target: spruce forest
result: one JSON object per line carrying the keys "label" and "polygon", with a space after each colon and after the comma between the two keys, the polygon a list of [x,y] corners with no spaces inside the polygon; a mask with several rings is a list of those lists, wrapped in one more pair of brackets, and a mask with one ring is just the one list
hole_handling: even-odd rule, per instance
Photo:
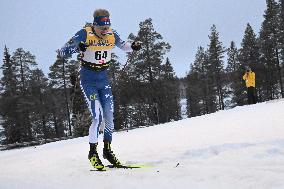
{"label": "spruce forest", "polygon": [[[127,54],[127,63],[119,62],[117,56],[113,53],[109,72],[114,98],[115,130],[130,129],[142,126],[150,126],[182,119],[180,99],[187,99],[187,117],[194,117],[247,104],[246,87],[242,77],[248,65],[256,73],[256,93],[258,103],[284,97],[284,0],[266,0],[267,5],[260,31],[254,31],[248,22],[240,45],[233,41],[226,47],[220,40],[218,28],[213,24],[209,33],[209,44],[205,47],[200,46],[195,49],[188,49],[196,52],[194,63],[189,61],[185,68],[188,72],[185,78],[177,78],[172,65],[176,63],[171,61],[166,55],[171,49],[171,45],[163,40],[163,36],[156,31],[151,18],[140,22],[138,34],[129,34],[128,41],[138,40],[142,42],[142,50]],[[77,59],[63,59],[58,56],[55,62],[50,63],[49,73],[45,74],[37,65],[36,56],[22,48],[18,48],[14,52],[10,52],[9,47],[5,46],[3,50],[4,58],[1,65],[0,84],[0,144],[8,144],[28,142],[70,136],[74,137],[87,136],[92,119],[79,84],[79,74],[80,64]]]}

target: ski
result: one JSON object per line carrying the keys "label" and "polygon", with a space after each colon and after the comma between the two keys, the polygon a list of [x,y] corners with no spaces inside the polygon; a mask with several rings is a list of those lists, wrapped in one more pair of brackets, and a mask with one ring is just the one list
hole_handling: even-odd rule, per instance
{"label": "ski", "polygon": [[153,168],[153,166],[152,165],[142,164],[124,164],[119,166],[111,165],[113,164],[109,164],[105,166],[103,167],[105,168],[100,169],[96,169],[94,166],[94,169],[89,170],[92,171],[103,172],[116,169],[140,169],[149,168]]}
{"label": "ski", "polygon": [[137,169],[142,168],[145,166],[133,165],[124,165],[116,166],[112,165],[108,165],[105,167],[110,168],[125,169]]}
{"label": "ski", "polygon": [[126,165],[116,166],[109,164],[111,165],[107,165],[102,169],[93,169],[89,171],[93,171],[102,172],[108,171],[112,169],[140,169],[145,168],[149,168],[152,166],[146,165]]}
{"label": "ski", "polygon": [[91,172],[93,171],[100,172],[104,172],[108,170],[106,169],[92,169],[90,170]]}

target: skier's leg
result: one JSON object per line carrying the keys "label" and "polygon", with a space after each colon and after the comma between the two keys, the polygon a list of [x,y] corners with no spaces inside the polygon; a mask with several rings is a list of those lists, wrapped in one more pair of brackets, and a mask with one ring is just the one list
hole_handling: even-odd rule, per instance
{"label": "skier's leg", "polygon": [[90,150],[88,155],[88,159],[89,159],[93,167],[97,168],[96,169],[100,170],[104,169],[104,165],[102,163],[98,155],[97,150],[98,139],[100,122],[100,101],[97,89],[91,85],[81,83],[81,87],[83,92],[89,109],[92,115],[92,123],[89,129],[89,136]]}
{"label": "skier's leg", "polygon": [[82,87],[85,98],[86,101],[89,109],[92,115],[92,123],[89,129],[89,142],[92,143],[96,143],[98,142],[98,138],[100,121],[100,109],[101,105],[100,104],[99,97],[97,89],[91,86],[87,85],[81,85]]}
{"label": "skier's leg", "polygon": [[104,166],[101,161],[98,154],[97,149],[97,147],[98,143],[90,143],[90,149],[89,153],[88,158],[90,162],[93,167],[99,170],[104,170]]}
{"label": "skier's leg", "polygon": [[111,142],[112,140],[112,133],[114,128],[114,124],[113,120],[114,118],[113,114],[114,112],[113,97],[110,85],[105,85],[103,89],[99,90],[99,95],[101,100],[101,104],[103,112],[104,124],[105,124],[104,133],[104,141],[108,141]]}
{"label": "skier's leg", "polygon": [[102,106],[105,124],[104,137],[104,142],[103,157],[116,167],[121,167],[122,165],[115,155],[111,149],[112,133],[114,128],[114,124],[113,120],[114,116],[113,115],[114,111],[113,98],[111,89],[110,85],[105,85],[103,89],[99,90],[99,94],[101,99],[101,104]]}
{"label": "skier's leg", "polygon": [[104,133],[105,125],[103,115],[103,111],[101,106],[100,104],[100,109],[99,107],[100,111],[99,119],[100,125],[99,130],[99,134]]}
{"label": "skier's leg", "polygon": [[90,106],[91,106],[90,110],[92,113],[92,123],[90,127],[89,128],[89,143],[97,143],[98,141],[99,129],[101,121],[100,117],[100,113],[99,104],[100,104],[99,100],[94,100],[90,102]]}

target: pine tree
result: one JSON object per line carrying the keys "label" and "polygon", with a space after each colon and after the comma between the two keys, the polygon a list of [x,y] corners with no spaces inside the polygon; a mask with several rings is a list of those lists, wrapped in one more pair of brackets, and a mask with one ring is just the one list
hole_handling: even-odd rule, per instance
{"label": "pine tree", "polygon": [[19,82],[21,86],[21,88],[20,89],[22,94],[25,95],[27,88],[27,83],[30,76],[32,70],[37,64],[35,61],[35,56],[30,53],[29,51],[25,51],[21,48],[18,48],[13,54],[12,58],[15,65],[17,69],[18,75],[17,73],[18,78],[17,79]]}
{"label": "pine tree", "polygon": [[264,100],[270,100],[278,97],[280,93],[279,84],[279,73],[278,69],[279,69],[277,58],[278,53],[277,44],[277,28],[279,28],[278,16],[278,12],[279,8],[277,2],[274,0],[266,0],[267,4],[267,8],[264,15],[264,21],[263,21],[260,33],[260,44],[261,60],[264,65],[265,65],[266,71],[266,76],[265,93]]}
{"label": "pine tree", "polygon": [[226,72],[231,73],[233,73],[237,71],[238,69],[239,71],[240,65],[238,59],[238,50],[234,41],[231,41],[230,46],[227,50],[227,54],[228,58],[227,61],[227,65]]}
{"label": "pine tree", "polygon": [[279,16],[279,31],[278,40],[279,46],[279,50],[281,54],[282,68],[284,65],[284,0],[280,0],[280,4],[279,8],[280,8],[279,14],[278,18]]}
{"label": "pine tree", "polygon": [[249,23],[248,22],[245,32],[241,45],[239,60],[242,68],[245,72],[245,67],[248,66],[255,70],[257,68],[260,61],[260,56],[259,52],[258,41],[257,37]]}
{"label": "pine tree", "polygon": [[233,107],[242,105],[246,104],[245,86],[242,80],[242,74],[243,74],[239,60],[239,53],[237,48],[235,44],[236,43],[232,41],[229,48],[227,50],[227,58],[228,56],[227,63],[226,71],[227,75],[227,79],[229,84],[231,99],[230,106]]}
{"label": "pine tree", "polygon": [[159,73],[161,69],[161,65],[164,54],[170,50],[170,46],[168,43],[161,41],[163,38],[160,34],[155,31],[152,22],[152,20],[153,19],[149,18],[139,24],[140,28],[138,35],[135,39],[143,42],[143,46],[141,50],[137,52],[137,56],[138,58],[136,64],[137,68],[138,76],[141,81],[146,82],[152,83],[159,75]]}
{"label": "pine tree", "polygon": [[191,67],[189,72],[186,78],[187,78],[186,98],[187,100],[187,111],[188,117],[193,117],[198,116],[203,114],[202,111],[202,105],[205,105],[206,108],[206,101],[200,102],[201,100],[202,95],[202,91],[200,87],[200,78],[199,73],[195,71],[192,64],[191,64],[190,68]]}
{"label": "pine tree", "polygon": [[166,60],[165,64],[162,64],[161,75],[159,81],[158,79],[159,86],[159,90],[157,94],[159,115],[159,122],[168,122],[172,120],[178,120],[181,118],[181,114],[179,104],[180,99],[179,88],[178,80],[175,74],[169,58],[166,58]]}
{"label": "pine tree", "polygon": [[[164,56],[170,49],[170,45],[162,40],[163,38],[160,34],[156,32],[153,26],[151,17],[140,23],[140,29],[137,36],[131,35],[128,37],[132,40],[136,39],[143,43],[142,49],[129,55],[129,59],[128,70],[129,71],[128,76],[136,80],[130,82],[131,86],[133,86],[131,93],[132,98],[137,99],[134,101],[143,103],[139,106],[145,106],[141,109],[148,109],[148,112],[142,115],[147,114],[151,121],[148,125],[160,123],[159,104],[160,103],[157,97],[158,88],[160,84],[158,80],[162,77],[161,74],[162,64]],[[135,93],[134,89],[137,89]]]}
{"label": "pine tree", "polygon": [[29,109],[32,112],[30,117],[32,124],[33,129],[36,134],[36,139],[40,139],[44,138],[45,139],[54,137],[54,132],[50,126],[49,127],[51,120],[50,112],[48,111],[48,107],[50,103],[50,100],[47,94],[48,89],[49,91],[48,85],[48,81],[41,69],[34,69],[31,74],[31,78],[28,84],[29,84],[29,92],[32,104],[31,105]]}
{"label": "pine tree", "polygon": [[8,52],[6,47],[4,50],[4,65],[2,66],[3,72],[3,77],[1,80],[4,87],[1,106],[2,108],[3,106],[2,113],[4,121],[3,125],[6,138],[6,143],[12,143],[17,142],[30,141],[35,138],[34,130],[31,118],[32,112],[30,108],[33,104],[33,100],[30,93],[30,87],[29,83],[31,79],[33,68],[36,64],[34,55],[27,51],[25,51],[21,48],[16,49],[11,58]]}
{"label": "pine tree", "polygon": [[210,84],[214,86],[214,90],[210,91],[210,92],[213,96],[214,92],[216,96],[216,107],[212,106],[211,107],[211,111],[215,111],[218,109],[224,109],[225,107],[224,100],[226,96],[224,75],[224,66],[223,59],[225,50],[222,44],[219,40],[219,34],[216,29],[216,27],[214,24],[211,28],[211,33],[209,37],[210,41],[208,52],[209,69],[208,72],[209,75],[211,80],[209,86]]}
{"label": "pine tree", "polygon": [[281,93],[282,98],[284,98],[284,88],[283,84],[284,78],[284,68],[283,70],[284,64],[284,0],[280,0],[279,3],[279,8],[278,19],[279,23],[278,34],[278,46],[277,53],[279,48],[279,53],[277,59],[278,57],[277,63],[278,61],[278,68],[280,80],[279,78]]}
{"label": "pine tree", "polygon": [[4,55],[3,64],[1,67],[3,75],[1,79],[1,85],[2,91],[1,89],[0,108],[0,112],[3,120],[2,124],[3,128],[3,132],[5,139],[3,142],[5,144],[13,143],[21,140],[18,134],[18,129],[19,129],[16,124],[16,120],[17,118],[15,113],[15,109],[11,108],[16,106],[15,99],[17,99],[17,90],[16,69],[15,65],[12,61],[11,56],[7,47],[5,45],[4,51]]}
{"label": "pine tree", "polygon": [[50,67],[50,71],[48,75],[50,79],[50,87],[52,88],[54,96],[53,98],[54,102],[53,103],[56,109],[54,110],[53,115],[55,124],[55,129],[57,132],[57,137],[64,136],[65,124],[64,124],[67,120],[68,131],[69,135],[72,135],[71,120],[70,95],[70,91],[72,87],[72,85],[70,79],[72,75],[77,70],[76,65],[78,68],[78,63],[75,61],[69,61],[66,59],[61,58],[58,54],[56,62]]}
{"label": "pine tree", "polygon": [[212,95],[209,95],[209,90],[213,87],[209,85],[208,68],[209,70],[208,63],[208,57],[207,53],[204,49],[203,47],[198,47],[197,53],[196,54],[194,63],[191,66],[191,71],[188,76],[188,84],[187,91],[188,101],[187,99],[189,109],[188,110],[189,116],[191,117],[205,114],[210,113],[210,104],[212,104]]}
{"label": "pine tree", "polygon": [[1,80],[1,84],[2,88],[7,96],[14,95],[16,94],[17,79],[16,78],[16,68],[11,59],[11,56],[7,47],[5,45],[4,51],[4,55],[3,64],[1,67],[1,68],[3,72],[3,76]]}
{"label": "pine tree", "polygon": [[[242,80],[242,76],[244,75],[246,67],[248,66],[255,72],[256,76],[256,88],[255,86],[258,95],[257,95],[259,100],[257,101],[261,101],[265,98],[263,92],[265,89],[265,84],[266,74],[264,64],[261,62],[260,57],[259,41],[255,33],[249,23],[248,23],[245,31],[244,36],[242,41],[238,59],[240,63],[240,67],[238,71],[239,76],[239,80],[243,81],[242,82],[243,87],[243,91],[246,91],[245,84],[246,83]],[[244,93],[240,93],[240,99],[244,99],[237,105],[241,105],[246,104],[246,100],[245,102],[246,97]]]}
{"label": "pine tree", "polygon": [[18,48],[13,54],[12,59],[16,67],[18,84],[19,84],[18,88],[19,88],[21,93],[18,98],[16,102],[17,102],[17,107],[16,105],[15,109],[18,115],[17,121],[18,125],[21,129],[20,134],[21,132],[21,140],[24,141],[30,141],[35,139],[35,135],[31,117],[32,112],[29,107],[33,105],[33,100],[30,93],[30,86],[29,84],[32,78],[31,77],[33,70],[35,70],[37,65],[36,61],[35,56],[28,51],[26,51],[22,48]]}

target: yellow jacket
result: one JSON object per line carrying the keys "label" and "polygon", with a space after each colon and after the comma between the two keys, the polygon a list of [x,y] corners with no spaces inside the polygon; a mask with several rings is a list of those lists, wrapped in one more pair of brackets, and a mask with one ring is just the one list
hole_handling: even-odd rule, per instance
{"label": "yellow jacket", "polygon": [[243,75],[243,81],[244,79],[246,83],[246,87],[255,87],[255,73],[251,71],[247,72]]}

